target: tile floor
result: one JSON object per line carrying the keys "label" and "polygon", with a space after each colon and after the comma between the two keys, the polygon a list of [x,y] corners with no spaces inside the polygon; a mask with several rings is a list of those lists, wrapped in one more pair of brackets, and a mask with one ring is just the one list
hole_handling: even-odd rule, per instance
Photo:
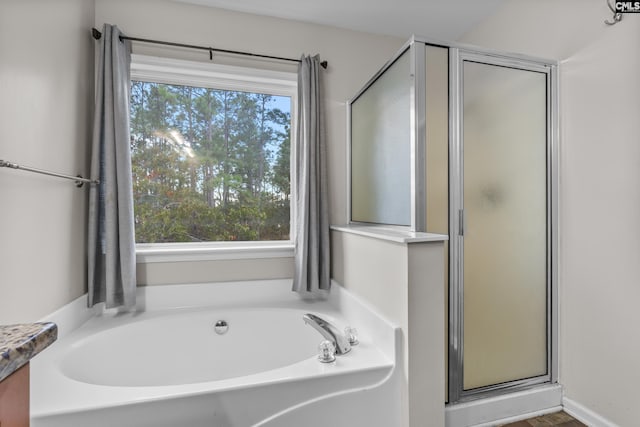
{"label": "tile floor", "polygon": [[564,412],[558,412],[554,413],[508,424],[503,425],[502,427],[547,427],[551,426],[562,427],[587,427],[586,425],[576,420],[572,417]]}

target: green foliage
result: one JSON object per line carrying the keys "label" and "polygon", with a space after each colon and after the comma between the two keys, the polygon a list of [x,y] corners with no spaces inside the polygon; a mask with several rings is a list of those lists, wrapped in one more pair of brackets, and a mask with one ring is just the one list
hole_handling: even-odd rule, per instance
{"label": "green foliage", "polygon": [[[290,116],[287,103],[272,95],[133,81],[131,99],[131,140],[136,239],[137,243],[170,242],[280,240],[289,238],[290,160]],[[274,104],[287,105],[286,109],[279,109]]]}

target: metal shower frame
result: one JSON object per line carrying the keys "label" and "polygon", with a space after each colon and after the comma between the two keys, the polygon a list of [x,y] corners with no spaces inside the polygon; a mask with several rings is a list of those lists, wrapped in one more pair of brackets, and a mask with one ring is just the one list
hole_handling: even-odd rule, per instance
{"label": "metal shower frame", "polygon": [[[448,403],[458,403],[528,389],[542,384],[557,383],[558,375],[558,202],[559,129],[558,116],[559,101],[557,61],[421,37],[413,36],[363,87],[347,104],[347,123],[351,123],[351,105],[401,56],[407,52],[410,56],[412,83],[410,99],[411,129],[411,223],[409,227],[395,226],[408,231],[425,232],[438,232],[427,229],[426,202],[426,130],[428,125],[426,115],[426,45],[448,48],[449,60],[449,252],[449,286]],[[462,64],[466,59],[493,65],[498,65],[545,73],[547,80],[547,305],[547,373],[541,376],[498,384],[467,391],[463,390],[463,311],[462,242],[460,234],[462,230],[462,193],[461,189],[462,171],[461,147],[462,141],[462,87],[461,74]],[[347,131],[347,216],[349,223],[358,223],[351,220],[351,130],[349,125]]]}

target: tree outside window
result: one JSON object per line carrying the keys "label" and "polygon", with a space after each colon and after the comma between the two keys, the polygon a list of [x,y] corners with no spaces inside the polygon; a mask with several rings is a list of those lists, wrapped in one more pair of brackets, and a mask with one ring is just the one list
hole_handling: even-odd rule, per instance
{"label": "tree outside window", "polygon": [[131,142],[136,238],[137,243],[286,240],[290,238],[290,152],[291,98],[284,96],[133,80],[131,97]]}

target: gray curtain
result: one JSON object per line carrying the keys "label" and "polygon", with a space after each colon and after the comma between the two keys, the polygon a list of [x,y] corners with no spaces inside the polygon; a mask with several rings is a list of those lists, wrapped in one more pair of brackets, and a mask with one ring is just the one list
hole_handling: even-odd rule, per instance
{"label": "gray curtain", "polygon": [[135,261],[135,244],[129,127],[130,61],[131,50],[130,41],[120,41],[120,32],[117,27],[105,24],[99,42],[99,60],[96,82],[96,97],[92,149],[91,176],[100,180],[99,185],[92,186],[89,198],[88,251],[88,285],[89,307],[104,301],[107,308],[122,306],[130,308],[135,305],[136,286]]}
{"label": "gray curtain", "polygon": [[295,203],[296,211],[295,230],[295,268],[293,284],[293,290],[299,292],[313,292],[330,289],[330,253],[326,159],[326,149],[324,123],[322,80],[319,55],[314,57],[302,56],[298,71],[298,107],[296,137],[296,163],[295,180],[296,188]]}

